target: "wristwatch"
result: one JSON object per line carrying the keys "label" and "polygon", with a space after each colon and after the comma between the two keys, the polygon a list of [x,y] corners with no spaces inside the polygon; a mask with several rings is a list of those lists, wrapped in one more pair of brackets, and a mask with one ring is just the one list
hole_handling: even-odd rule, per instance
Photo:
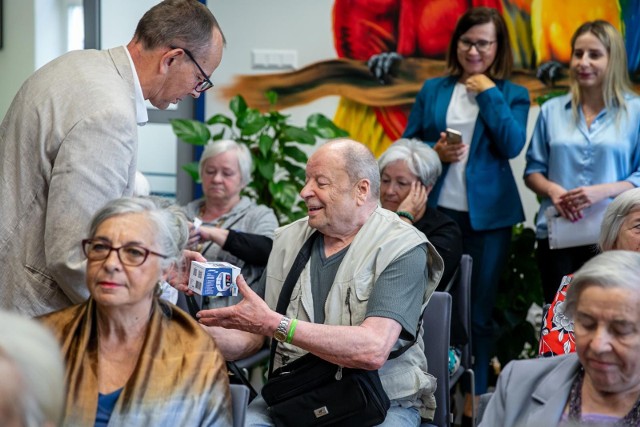
{"label": "wristwatch", "polygon": [[273,335],[273,336],[277,341],[281,342],[285,342],[289,328],[290,323],[291,319],[285,316],[284,315],[280,322]]}

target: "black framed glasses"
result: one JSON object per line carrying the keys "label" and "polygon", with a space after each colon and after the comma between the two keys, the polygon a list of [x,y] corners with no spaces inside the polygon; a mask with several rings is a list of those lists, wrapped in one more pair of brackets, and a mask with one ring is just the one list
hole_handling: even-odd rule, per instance
{"label": "black framed glasses", "polygon": [[116,251],[118,258],[123,265],[130,266],[139,266],[143,264],[151,253],[162,258],[168,258],[168,256],[152,251],[139,245],[132,244],[128,244],[118,247],[114,247],[104,241],[100,240],[84,239],[82,243],[83,252],[89,261],[97,261],[106,260],[112,251]]}
{"label": "black framed glasses", "polygon": [[195,58],[193,54],[188,49],[180,47],[174,46],[170,46],[171,49],[180,49],[184,51],[187,56],[191,59],[198,69],[203,76],[204,80],[198,83],[195,87],[195,91],[201,93],[206,91],[214,86],[210,79],[198,63]]}
{"label": "black framed glasses", "polygon": [[471,40],[460,38],[458,41],[458,48],[464,51],[470,51],[473,46],[480,53],[487,53],[490,49],[492,44],[496,43],[496,41],[483,40],[479,40],[473,43]]}

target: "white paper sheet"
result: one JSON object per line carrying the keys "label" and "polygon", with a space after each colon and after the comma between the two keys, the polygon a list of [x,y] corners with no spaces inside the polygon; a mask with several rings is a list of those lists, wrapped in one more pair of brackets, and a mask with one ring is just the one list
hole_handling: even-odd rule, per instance
{"label": "white paper sheet", "polygon": [[583,218],[575,222],[572,222],[560,216],[553,205],[548,207],[545,211],[545,215],[547,219],[548,229],[549,247],[552,249],[558,249],[579,246],[588,245],[597,243],[599,237],[602,220],[606,209],[612,199],[607,199],[583,210]]}

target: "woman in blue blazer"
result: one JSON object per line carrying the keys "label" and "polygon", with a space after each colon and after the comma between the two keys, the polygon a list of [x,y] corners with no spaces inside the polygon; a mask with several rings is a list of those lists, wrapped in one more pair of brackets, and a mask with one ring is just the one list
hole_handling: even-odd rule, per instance
{"label": "woman in blue blazer", "polygon": [[[448,76],[427,80],[418,95],[403,137],[420,139],[434,148],[443,163],[443,172],[429,198],[429,203],[457,221],[462,230],[464,251],[473,257],[472,288],[472,346],[475,359],[476,393],[483,393],[487,390],[489,361],[492,354],[493,332],[491,318],[498,282],[507,257],[513,225],[524,220],[523,210],[509,161],[520,153],[526,143],[526,124],[530,102],[527,90],[506,80],[511,71],[513,61],[506,24],[496,9],[477,7],[469,10],[459,19],[450,44],[447,59]],[[445,131],[448,127],[462,133],[462,143],[448,140]]]}

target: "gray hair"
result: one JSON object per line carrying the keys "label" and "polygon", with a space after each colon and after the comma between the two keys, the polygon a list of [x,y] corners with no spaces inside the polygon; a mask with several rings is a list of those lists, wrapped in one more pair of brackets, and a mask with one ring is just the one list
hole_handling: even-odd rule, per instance
{"label": "gray hair", "polygon": [[199,173],[202,178],[205,163],[210,158],[226,152],[228,151],[235,150],[238,162],[238,166],[241,176],[241,182],[243,187],[247,185],[251,180],[252,162],[252,157],[248,148],[245,144],[239,143],[233,140],[219,140],[206,145],[199,162]]}
{"label": "gray hair", "polygon": [[622,226],[627,216],[630,212],[640,208],[640,187],[625,191],[620,194],[610,203],[605,212],[602,222],[599,239],[599,247],[601,251],[607,251],[615,248],[616,242]]}
{"label": "gray hair", "polygon": [[378,161],[380,175],[389,164],[399,160],[404,161],[411,173],[417,176],[421,183],[427,187],[432,187],[436,182],[442,171],[442,165],[438,155],[430,146],[417,139],[405,139],[404,138],[396,141],[382,154]]}
{"label": "gray hair", "polygon": [[[2,383],[10,389],[18,389],[19,393],[12,398],[18,405],[15,409],[23,427],[39,427],[49,423],[56,426],[61,425],[65,401],[64,366],[59,345],[53,335],[43,326],[31,319],[17,314],[0,310],[0,363],[4,362],[14,368],[14,379],[19,379],[22,384],[9,384],[7,378],[3,376]],[[0,396],[0,401],[7,401],[9,396]],[[0,417],[0,424],[4,424],[4,420]]]}
{"label": "gray hair", "polygon": [[211,45],[213,29],[217,29],[220,33],[225,44],[226,42],[224,36],[216,19],[206,5],[196,0],[165,0],[148,10],[138,22],[134,35],[134,40],[140,41],[145,49],[152,49],[177,45],[177,47],[188,49],[197,57],[204,55]]}
{"label": "gray hair", "polygon": [[568,289],[565,301],[565,313],[572,318],[575,312],[581,293],[590,286],[599,286],[603,288],[619,288],[628,289],[636,292],[640,292],[640,282],[637,277],[640,277],[640,253],[632,251],[614,250],[609,250],[598,255],[585,263],[575,274]]}
{"label": "gray hair", "polygon": [[166,269],[179,262],[182,257],[182,252],[187,243],[189,235],[187,218],[182,210],[177,206],[163,207],[150,198],[123,197],[119,199],[112,200],[96,213],[91,221],[89,233],[90,237],[94,237],[99,226],[105,221],[111,218],[127,214],[144,213],[154,225],[156,242],[160,247],[159,251],[168,257],[161,261],[162,268]]}
{"label": "gray hair", "polygon": [[355,184],[362,179],[367,179],[370,183],[370,197],[377,201],[380,193],[380,175],[376,159],[370,149],[366,145],[351,139],[345,138],[341,138],[327,142],[327,144],[339,144],[344,159],[345,170],[349,177],[351,184]]}

